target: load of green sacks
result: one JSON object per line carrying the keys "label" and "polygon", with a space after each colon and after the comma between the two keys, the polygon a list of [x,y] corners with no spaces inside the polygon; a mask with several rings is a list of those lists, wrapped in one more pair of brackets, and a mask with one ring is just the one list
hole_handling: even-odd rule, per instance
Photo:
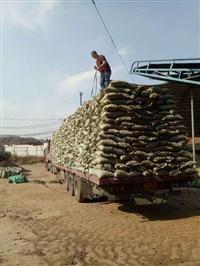
{"label": "load of green sacks", "polygon": [[187,150],[186,146],[188,139],[186,130],[182,123],[183,118],[178,113],[175,101],[167,88],[161,88],[158,86],[139,86],[122,81],[114,80],[110,84],[105,90],[101,90],[99,94],[89,101],[80,106],[75,113],[65,120],[59,129],[54,133],[51,141],[50,158],[55,163],[103,178],[110,177],[122,178],[127,177],[160,175],[167,175],[171,176],[181,174],[189,174],[196,173],[195,164],[192,154]]}

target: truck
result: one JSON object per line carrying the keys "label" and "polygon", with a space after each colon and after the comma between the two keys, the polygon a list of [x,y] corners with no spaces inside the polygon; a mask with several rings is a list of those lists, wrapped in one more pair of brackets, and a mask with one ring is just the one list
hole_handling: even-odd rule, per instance
{"label": "truck", "polygon": [[103,179],[93,175],[79,171],[54,163],[47,157],[50,150],[50,142],[49,140],[46,154],[45,155],[45,166],[47,170],[56,175],[57,180],[59,180],[63,183],[66,190],[69,191],[70,195],[75,197],[78,202],[83,202],[89,199],[96,199],[106,197],[108,201],[129,200],[134,201],[135,204],[146,204],[147,202],[156,204],[166,202],[167,198],[172,195],[178,195],[188,191],[188,183],[197,179],[197,174],[181,174],[174,176],[143,176],[119,178],[112,177]]}
{"label": "truck", "polygon": [[[188,191],[188,182],[194,181],[197,177],[197,172],[189,154],[185,150],[185,146],[187,141],[179,122],[175,123],[175,119],[181,119],[175,111],[170,111],[174,103],[170,96],[167,96],[167,90],[159,90],[158,88],[134,86],[123,81],[113,81],[98,97],[96,106],[101,106],[99,113],[94,115],[92,109],[90,109],[91,103],[87,107],[91,118],[96,117],[91,121],[83,123],[83,128],[86,132],[86,125],[91,125],[94,120],[95,125],[85,133],[87,137],[93,132],[97,132],[92,139],[95,142],[94,149],[96,153],[101,154],[101,160],[97,168],[109,165],[103,163],[106,156],[111,156],[102,147],[102,140],[103,136],[111,137],[111,132],[117,132],[116,140],[121,139],[124,141],[132,139],[132,142],[125,145],[120,141],[109,144],[104,140],[104,144],[109,145],[120,146],[124,153],[116,156],[117,164],[114,164],[111,158],[113,171],[105,177],[98,176],[95,171],[86,171],[74,166],[73,161],[77,158],[70,155],[70,151],[76,147],[75,155],[80,157],[82,151],[82,157],[89,155],[89,164],[93,159],[91,152],[84,153],[89,146],[85,145],[84,151],[78,149],[82,144],[80,138],[82,134],[80,120],[70,124],[70,131],[74,127],[76,131],[64,133],[69,124],[66,120],[64,125],[53,135],[54,143],[52,152],[52,140],[49,140],[45,153],[45,165],[46,169],[56,175],[57,180],[63,183],[67,191],[79,202],[105,197],[110,201],[123,200],[130,200],[137,204],[165,203],[169,195],[177,195]],[[138,156],[138,150],[146,154],[151,155],[153,161],[144,159],[130,169],[128,173],[120,169],[127,169],[126,165],[130,166],[128,159],[124,162],[122,161],[127,155],[133,158],[135,163]],[[124,117],[122,113],[125,108],[129,108],[126,114],[126,118],[132,118],[131,123],[126,122],[121,124],[121,120],[128,121],[128,119],[117,119]],[[70,148],[63,148],[65,141],[70,133],[73,137],[73,141],[70,140]],[[149,129],[150,137],[145,141],[145,131]],[[124,133],[131,135],[133,132],[134,138],[122,137]],[[118,121],[118,124],[112,125],[104,124],[109,122]],[[154,164],[147,167],[147,171],[143,169],[145,165],[150,163]],[[120,102],[115,99],[118,92],[120,98]],[[154,105],[159,107],[155,113]],[[90,138],[84,143],[91,143]],[[161,157],[162,153],[170,156]],[[164,92],[160,97],[158,91]],[[106,100],[106,104],[102,104],[102,100]],[[51,152],[56,154],[57,157],[52,156]],[[71,162],[67,157],[74,158]],[[141,126],[143,131],[137,131]],[[63,154],[67,159],[63,161]],[[119,169],[123,173],[119,176]],[[129,103],[125,107],[125,101]],[[96,167],[93,165],[87,164],[91,167]],[[168,99],[169,105],[165,104]],[[176,124],[177,130],[173,129]],[[84,117],[79,114],[80,119]],[[112,119],[110,114],[112,109]],[[145,124],[142,119],[146,119]],[[189,156],[187,160],[187,158],[182,155]],[[131,94],[134,89],[134,95]],[[79,135],[77,138],[75,132]],[[148,100],[141,99],[143,97]],[[119,130],[115,129],[119,126]],[[90,102],[94,105],[93,101]]]}

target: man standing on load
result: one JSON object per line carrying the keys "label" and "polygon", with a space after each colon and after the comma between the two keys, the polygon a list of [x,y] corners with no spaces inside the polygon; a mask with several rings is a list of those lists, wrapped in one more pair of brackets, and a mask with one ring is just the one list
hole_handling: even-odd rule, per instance
{"label": "man standing on load", "polygon": [[91,54],[94,59],[96,59],[96,65],[98,66],[94,66],[94,69],[99,71],[101,75],[100,76],[100,85],[102,89],[104,89],[108,87],[110,81],[111,71],[110,65],[108,63],[104,55],[98,55],[96,51],[92,51]]}

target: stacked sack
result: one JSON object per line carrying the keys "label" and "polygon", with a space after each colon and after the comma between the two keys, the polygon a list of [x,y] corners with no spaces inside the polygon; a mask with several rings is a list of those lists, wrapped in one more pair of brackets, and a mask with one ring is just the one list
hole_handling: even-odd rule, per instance
{"label": "stacked sack", "polygon": [[50,157],[52,161],[68,167],[74,168],[104,178],[113,176],[117,178],[154,175],[176,175],[182,173],[196,173],[192,154],[185,149],[188,139],[186,135],[185,127],[181,124],[182,118],[178,113],[176,109],[176,103],[173,99],[172,95],[168,94],[168,89],[156,87],[138,86],[121,81],[112,81],[107,89],[102,91],[90,101],[79,107],[77,111],[65,121],[61,127],[53,136],[51,143]]}
{"label": "stacked sack", "polygon": [[7,178],[11,176],[20,174],[22,170],[22,168],[18,167],[0,167],[0,178]]}

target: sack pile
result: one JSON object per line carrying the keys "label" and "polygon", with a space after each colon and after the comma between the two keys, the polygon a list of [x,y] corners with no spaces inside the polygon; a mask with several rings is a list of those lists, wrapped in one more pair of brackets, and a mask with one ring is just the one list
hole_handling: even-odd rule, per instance
{"label": "sack pile", "polygon": [[188,141],[186,134],[185,128],[181,123],[182,117],[178,114],[173,96],[169,94],[167,88],[140,86],[133,85],[123,81],[112,81],[107,89],[103,90],[89,102],[85,103],[71,116],[65,121],[57,132],[53,136],[51,142],[50,157],[53,162],[72,168],[98,176],[99,178],[114,177],[118,178],[139,176],[158,175],[176,175],[182,173],[196,173],[192,154],[185,148]]}
{"label": "sack pile", "polygon": [[7,178],[11,176],[20,174],[22,170],[22,168],[18,167],[0,167],[0,178]]}

